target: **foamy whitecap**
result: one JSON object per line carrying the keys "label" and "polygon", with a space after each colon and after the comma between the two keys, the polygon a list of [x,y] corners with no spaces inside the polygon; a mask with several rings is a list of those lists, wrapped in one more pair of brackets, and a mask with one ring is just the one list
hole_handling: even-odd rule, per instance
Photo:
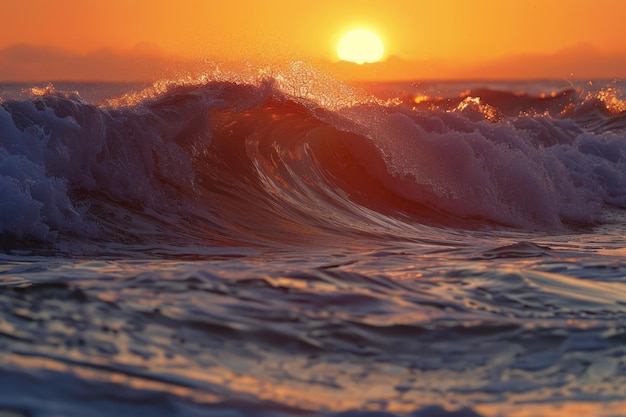
{"label": "foamy whitecap", "polygon": [[310,81],[318,79],[297,66],[289,72],[264,76],[259,84],[206,79],[177,83],[167,83],[120,105],[99,107],[83,101],[80,96],[56,91],[51,85],[31,93],[30,100],[5,100],[0,111],[4,206],[1,232],[50,240],[56,232],[73,233],[103,227],[97,208],[100,199],[154,215],[172,226],[181,218],[196,218],[209,224],[221,224],[226,234],[243,226],[254,236],[266,234],[250,214],[237,214],[236,202],[243,198],[274,221],[282,219],[315,233],[329,216],[337,218],[337,228],[363,231],[365,224],[400,224],[386,215],[397,212],[409,225],[432,221],[435,212],[459,222],[476,220],[532,229],[557,229],[566,224],[589,224],[600,221],[603,205],[626,206],[624,125],[617,101],[600,97],[594,104],[570,94],[556,94],[543,98],[486,91],[464,94],[455,101],[439,99],[422,107],[423,101],[405,105],[393,100],[375,100],[356,94],[344,104],[332,100],[333,92],[310,84],[305,91],[294,91],[298,73]]}

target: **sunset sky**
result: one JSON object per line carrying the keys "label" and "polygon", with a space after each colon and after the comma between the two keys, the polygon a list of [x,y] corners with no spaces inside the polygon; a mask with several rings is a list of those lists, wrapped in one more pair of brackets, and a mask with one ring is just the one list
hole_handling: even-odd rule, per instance
{"label": "sunset sky", "polygon": [[[159,70],[198,66],[207,61],[250,62],[256,64],[270,64],[299,60],[328,68],[347,78],[405,79],[410,78],[563,78],[609,78],[626,76],[626,45],[623,41],[623,20],[626,15],[626,0],[529,0],[522,2],[495,0],[341,0],[301,1],[297,0],[237,1],[220,2],[203,0],[118,0],[96,1],[74,0],[30,0],[3,3],[3,35],[0,39],[0,81],[56,79],[90,79],[135,80],[158,76]],[[336,45],[343,34],[354,28],[365,28],[377,34],[385,45],[384,62],[362,66],[337,64]]]}

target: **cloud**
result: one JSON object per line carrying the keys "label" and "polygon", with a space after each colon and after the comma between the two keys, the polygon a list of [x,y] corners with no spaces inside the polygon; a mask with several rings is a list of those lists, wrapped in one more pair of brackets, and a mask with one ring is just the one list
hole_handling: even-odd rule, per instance
{"label": "cloud", "polygon": [[[626,53],[603,53],[586,44],[579,44],[552,54],[524,54],[509,56],[485,62],[463,64],[452,60],[433,60],[413,61],[393,56],[382,62],[359,65],[342,61],[333,63],[327,62],[317,62],[318,66],[343,79],[359,81],[372,80],[387,81],[396,80],[443,79],[605,79],[626,77]],[[206,66],[201,60],[193,60],[170,56],[154,44],[142,43],[129,50],[120,52],[104,49],[85,54],[77,54],[55,47],[18,44],[0,50],[0,80],[5,82],[16,81],[40,82],[53,81],[136,81],[141,82],[192,74],[196,74]]]}
{"label": "cloud", "polygon": [[441,62],[431,61],[410,61],[397,56],[391,56],[385,60],[375,63],[363,64],[359,64],[343,61],[336,62],[329,65],[329,70],[341,78],[349,80],[358,81],[377,80],[381,81],[400,80],[409,80],[429,78],[436,78],[447,71],[449,72],[449,68]]}
{"label": "cloud", "polygon": [[141,44],[129,51],[119,52],[104,49],[85,54],[76,54],[55,47],[27,45],[19,44],[0,50],[0,80],[9,81],[148,81],[170,76],[176,71],[180,71],[189,66],[190,62],[177,58],[169,57],[153,44]]}
{"label": "cloud", "polygon": [[342,78],[353,80],[377,80],[462,79],[609,79],[626,77],[626,53],[603,53],[588,44],[578,44],[551,54],[519,54],[477,63],[462,63],[451,60],[436,60],[412,61],[393,56],[385,61],[371,64],[359,65],[342,61],[330,65],[332,71]]}

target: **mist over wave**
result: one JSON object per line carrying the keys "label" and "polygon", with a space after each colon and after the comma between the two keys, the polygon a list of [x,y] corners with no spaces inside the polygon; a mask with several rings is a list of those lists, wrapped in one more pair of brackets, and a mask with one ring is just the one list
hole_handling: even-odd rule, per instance
{"label": "mist over wave", "polygon": [[587,95],[572,88],[545,96],[485,89],[445,98],[398,95],[386,100],[356,93],[345,102],[345,86],[317,86],[275,76],[254,82],[204,79],[185,83],[169,83],[98,105],[84,101],[78,94],[48,88],[32,90],[30,98],[4,100],[0,105],[0,232],[18,239],[53,241],[69,236],[100,240],[148,240],[152,230],[166,230],[181,239],[194,238],[216,244],[306,244],[329,235],[376,238],[413,236],[416,227],[433,226],[476,228],[485,223],[525,229],[548,230],[601,223],[605,206],[626,207],[626,130],[625,105],[615,90],[607,89]]}

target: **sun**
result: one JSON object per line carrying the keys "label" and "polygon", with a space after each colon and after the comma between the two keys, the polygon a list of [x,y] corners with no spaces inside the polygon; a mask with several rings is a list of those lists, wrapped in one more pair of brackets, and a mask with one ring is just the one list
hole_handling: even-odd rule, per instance
{"label": "sun", "polygon": [[370,63],[380,61],[384,53],[384,47],[380,38],[374,33],[365,29],[355,29],[345,34],[339,41],[337,45],[337,56],[342,60],[357,63],[357,64]]}

